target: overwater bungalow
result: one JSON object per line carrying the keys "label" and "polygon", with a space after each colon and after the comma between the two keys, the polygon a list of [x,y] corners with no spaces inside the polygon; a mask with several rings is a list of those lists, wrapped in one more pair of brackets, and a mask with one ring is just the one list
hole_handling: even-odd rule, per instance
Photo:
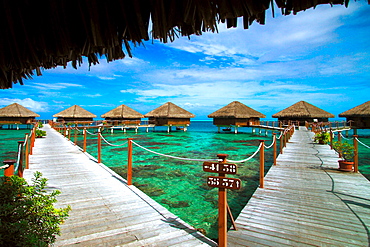
{"label": "overwater bungalow", "polygon": [[57,118],[57,122],[67,123],[70,122],[75,122],[87,124],[88,123],[92,123],[94,118],[98,117],[97,116],[77,105],[74,105],[52,116],[55,118]]}
{"label": "overwater bungalow", "polygon": [[290,122],[304,126],[306,122],[328,122],[328,118],[334,118],[334,115],[315,106],[307,102],[303,101],[300,101],[287,108],[271,116],[277,119],[284,125]]}
{"label": "overwater bungalow", "polygon": [[236,134],[239,127],[249,127],[255,125],[260,125],[260,118],[265,118],[265,115],[253,109],[238,101],[234,101],[212,113],[208,115],[209,118],[213,118],[213,124],[217,126],[220,133],[220,127],[225,127],[224,131],[225,130],[229,131],[233,127]]}
{"label": "overwater bungalow", "polygon": [[139,125],[141,122],[141,118],[144,118],[144,115],[129,107],[123,104],[113,109],[102,115],[100,116],[103,118],[109,123],[113,125]]}
{"label": "overwater bungalow", "polygon": [[370,129],[370,101],[368,101],[364,103],[339,114],[339,117],[345,117],[347,121],[353,129]]}
{"label": "overwater bungalow", "polygon": [[190,118],[194,118],[195,115],[176,105],[170,102],[167,102],[159,107],[145,114],[145,117],[149,118],[149,124],[153,124],[156,126],[168,126],[168,132],[170,132],[173,125],[177,129],[181,129],[187,132],[187,128],[190,124]]}
{"label": "overwater bungalow", "polygon": [[17,103],[12,104],[0,109],[0,129],[1,127],[2,129],[3,125],[8,125],[8,128],[13,128],[14,124],[18,130],[19,129],[19,125],[22,124],[31,124],[35,123],[35,118],[40,116],[32,111]]}

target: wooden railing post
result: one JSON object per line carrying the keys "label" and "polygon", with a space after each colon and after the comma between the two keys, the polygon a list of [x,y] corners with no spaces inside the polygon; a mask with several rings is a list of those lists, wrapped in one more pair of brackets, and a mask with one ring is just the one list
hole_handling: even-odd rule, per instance
{"label": "wooden railing post", "polygon": [[71,141],[71,129],[72,129],[69,125],[68,130],[68,140]]}
{"label": "wooden railing post", "polygon": [[264,188],[264,140],[260,140],[260,146],[261,144],[260,151],[260,188]]}
{"label": "wooden railing post", "polygon": [[77,145],[77,127],[75,127],[74,130],[74,145]]}
{"label": "wooden railing post", "polygon": [[132,142],[133,138],[127,138],[128,142],[128,163],[127,170],[128,168],[127,173],[127,183],[128,185],[132,185]]}
{"label": "wooden railing post", "polygon": [[277,163],[276,164],[277,154],[277,144],[276,133],[273,133],[273,142],[274,140],[273,149],[273,164],[276,165]]}
{"label": "wooden railing post", "polygon": [[341,142],[341,131],[338,131],[338,142]]}
{"label": "wooden railing post", "polygon": [[284,140],[283,142],[284,135],[285,134],[281,133],[280,138],[280,146],[279,144],[280,148],[280,154],[283,154],[283,144]]}
{"label": "wooden railing post", "polygon": [[83,151],[86,152],[86,139],[87,131],[85,127],[83,131],[84,138],[83,147]]}
{"label": "wooden railing post", "polygon": [[[218,246],[221,247],[226,247],[227,245],[227,193],[225,188],[218,188]],[[220,159],[221,159],[220,163],[226,163],[227,154],[219,154],[216,156]],[[221,177],[226,177],[225,173],[219,173],[218,176]]]}
{"label": "wooden railing post", "polygon": [[101,135],[100,128],[98,128],[98,163],[101,163]]}
{"label": "wooden railing post", "polygon": [[4,172],[4,176],[10,176],[14,175],[14,163],[16,163],[16,160],[12,159],[8,159],[10,160],[4,160],[3,163],[5,165],[9,165],[7,166],[9,167],[5,168]]}
{"label": "wooden railing post", "polygon": [[330,148],[333,149],[333,132],[331,127],[329,133],[330,135],[330,139],[329,137],[330,143]]}
{"label": "wooden railing post", "polygon": [[358,143],[357,139],[358,135],[355,135],[353,136],[354,140],[353,138],[354,150],[354,172],[356,172],[357,174],[358,170]]}
{"label": "wooden railing post", "polygon": [[18,172],[17,173],[19,177],[23,177],[23,163],[24,159],[23,155],[24,157],[23,147],[24,141],[18,141],[18,151],[20,152],[19,157],[20,157],[19,160]]}
{"label": "wooden railing post", "polygon": [[25,136],[26,143],[25,150],[25,160],[26,158],[25,163],[26,163],[25,165],[26,169],[29,169],[29,145],[30,139],[28,135],[28,133],[26,133]]}

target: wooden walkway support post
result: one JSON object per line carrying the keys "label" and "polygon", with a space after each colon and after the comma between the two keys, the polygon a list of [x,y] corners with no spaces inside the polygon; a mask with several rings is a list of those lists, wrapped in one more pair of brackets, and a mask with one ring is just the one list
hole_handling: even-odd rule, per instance
{"label": "wooden walkway support post", "polygon": [[9,167],[5,168],[4,172],[4,176],[10,176],[14,175],[14,163],[16,163],[16,160],[12,159],[8,160],[4,160],[3,163],[5,165],[9,165],[7,166]]}
{"label": "wooden walkway support post", "polygon": [[[228,207],[227,200],[227,192],[225,188],[218,188],[218,246],[221,247],[226,247],[227,245],[227,205]],[[220,163],[226,163],[226,159],[228,155],[229,154],[218,154],[217,157],[222,160],[221,161]],[[225,173],[219,173],[218,177],[226,177]]]}
{"label": "wooden walkway support post", "polygon": [[354,152],[354,172],[356,172],[357,174],[358,170],[358,143],[357,139],[358,135],[355,135],[353,136],[354,140],[353,138]]}
{"label": "wooden walkway support post", "polygon": [[128,168],[127,173],[127,183],[128,185],[132,185],[132,142],[133,138],[127,138],[128,142],[128,163],[127,170]]}
{"label": "wooden walkway support post", "polygon": [[264,188],[264,140],[260,140],[260,146],[261,144],[260,149],[260,186],[258,187],[263,188]]}
{"label": "wooden walkway support post", "polygon": [[101,163],[101,135],[100,128],[98,128],[98,163]]}
{"label": "wooden walkway support post", "polygon": [[83,133],[84,137],[83,146],[83,151],[86,152],[86,138],[87,132],[86,128],[84,128]]}
{"label": "wooden walkway support post", "polygon": [[276,165],[277,163],[276,158],[277,160],[277,144],[276,133],[273,133],[273,143],[274,141],[273,148],[273,164]]}

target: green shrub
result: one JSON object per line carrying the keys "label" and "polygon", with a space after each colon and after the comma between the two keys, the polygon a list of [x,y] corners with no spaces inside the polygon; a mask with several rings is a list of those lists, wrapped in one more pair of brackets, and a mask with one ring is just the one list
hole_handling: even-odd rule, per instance
{"label": "green shrub", "polygon": [[342,159],[349,162],[353,161],[354,155],[354,146],[346,142],[341,142],[337,141],[333,143],[333,147],[337,153],[338,152],[340,154]]}
{"label": "green shrub", "polygon": [[318,132],[320,133],[316,133],[314,137],[314,141],[319,143],[326,144],[330,142],[330,133],[326,132]]}
{"label": "green shrub", "polygon": [[36,138],[40,138],[46,136],[46,131],[40,130],[41,129],[36,129],[35,133],[36,137]]}
{"label": "green shrub", "polygon": [[17,176],[2,177],[0,183],[0,246],[47,246],[55,242],[56,236],[60,234],[60,229],[59,225],[67,218],[71,207],[56,209],[53,204],[57,201],[55,197],[61,193],[57,190],[53,191],[48,194],[45,188],[47,184],[47,179],[42,177],[41,172],[35,172],[34,177],[32,180],[32,185],[28,185],[25,179]]}

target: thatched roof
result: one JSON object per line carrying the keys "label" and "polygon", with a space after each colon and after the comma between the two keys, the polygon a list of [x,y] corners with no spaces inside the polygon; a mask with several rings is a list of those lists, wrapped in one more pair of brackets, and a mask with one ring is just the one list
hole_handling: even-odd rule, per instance
{"label": "thatched roof", "polygon": [[195,115],[174,104],[170,102],[167,102],[159,107],[145,114],[145,117],[167,118],[193,118],[196,116]]}
{"label": "thatched roof", "polygon": [[339,117],[370,117],[370,101],[368,101],[364,103],[355,107],[340,114],[339,113]]}
{"label": "thatched roof", "polygon": [[123,104],[112,110],[100,116],[103,118],[144,118],[144,115],[129,107]]}
{"label": "thatched roof", "polygon": [[267,117],[263,114],[253,109],[238,101],[234,101],[207,116],[210,118],[264,118]]}
{"label": "thatched roof", "polygon": [[0,109],[0,117],[20,117],[24,118],[29,117],[40,117],[40,115],[39,115],[17,103],[14,103],[12,104]]}
{"label": "thatched roof", "polygon": [[304,101],[300,101],[285,109],[273,115],[272,116],[272,117],[277,118],[293,118],[291,117],[300,118],[332,118],[336,117],[334,115],[319,108],[311,104]]}
{"label": "thatched roof", "polygon": [[66,118],[94,118],[97,116],[77,105],[74,105],[54,115],[53,116],[53,117]]}
{"label": "thatched roof", "polygon": [[87,57],[90,65],[98,63],[98,57],[103,55],[110,61],[125,58],[125,51],[131,57],[130,46],[139,44],[144,40],[149,40],[150,36],[163,42],[173,41],[177,36],[199,35],[207,31],[217,32],[217,23],[226,22],[228,27],[236,27],[238,17],[243,17],[244,29],[256,21],[261,24],[265,24],[265,11],[275,2],[285,16],[325,3],[348,5],[349,0],[318,0],[314,1],[300,0],[217,0],[189,1],[169,0],[165,1],[147,0],[136,1],[113,0],[106,1],[94,0],[54,1],[2,0],[0,6],[0,88],[11,88],[13,83],[23,83],[22,80],[29,78],[35,73],[41,76],[41,69],[48,69],[60,66],[66,66],[70,60],[75,68],[82,63],[82,56]]}

